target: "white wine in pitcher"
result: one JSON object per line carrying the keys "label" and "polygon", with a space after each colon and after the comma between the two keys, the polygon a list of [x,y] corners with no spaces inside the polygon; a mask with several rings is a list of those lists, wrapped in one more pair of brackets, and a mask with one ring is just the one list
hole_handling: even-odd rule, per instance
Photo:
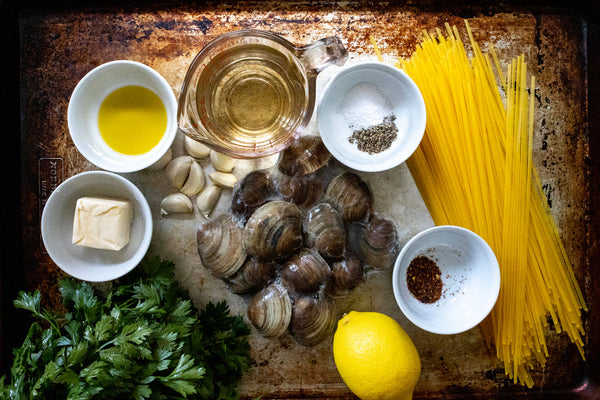
{"label": "white wine in pitcher", "polygon": [[245,147],[251,147],[253,143],[266,143],[294,129],[301,123],[308,100],[308,91],[304,83],[305,79],[298,61],[290,58],[271,47],[259,44],[248,44],[223,50],[206,64],[205,68],[199,78],[196,90],[198,113],[203,124],[214,130],[219,140],[236,143]]}
{"label": "white wine in pitcher", "polygon": [[316,77],[321,70],[331,64],[342,65],[347,57],[347,53],[339,38],[333,37],[323,38],[304,46],[297,47],[278,35],[267,31],[253,30],[238,30],[223,34],[212,40],[199,52],[190,65],[183,83],[178,104],[178,129],[184,134],[216,151],[238,158],[259,158],[276,154],[291,144],[309,124],[314,110]]}

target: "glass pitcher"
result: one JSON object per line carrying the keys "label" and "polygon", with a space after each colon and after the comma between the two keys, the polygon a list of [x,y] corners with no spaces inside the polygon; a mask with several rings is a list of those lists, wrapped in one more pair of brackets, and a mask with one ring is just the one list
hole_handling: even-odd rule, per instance
{"label": "glass pitcher", "polygon": [[200,51],[193,61],[185,77],[178,104],[178,127],[183,133],[217,151],[238,158],[260,158],[279,152],[291,144],[301,133],[310,121],[315,105],[315,86],[317,74],[329,64],[343,65],[347,58],[347,51],[338,37],[327,37],[305,46],[297,47],[274,33],[257,30],[238,30],[219,36]]}

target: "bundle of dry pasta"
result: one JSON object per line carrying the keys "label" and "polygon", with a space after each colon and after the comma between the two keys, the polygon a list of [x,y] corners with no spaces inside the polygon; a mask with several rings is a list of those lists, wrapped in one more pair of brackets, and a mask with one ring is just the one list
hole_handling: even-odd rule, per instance
{"label": "bundle of dry pasta", "polygon": [[[454,224],[473,230],[485,239],[495,251],[501,267],[501,290],[496,306],[481,326],[485,337],[494,346],[507,374],[515,381],[531,387],[534,383],[530,374],[536,362],[543,366],[548,355],[545,339],[547,316],[551,315],[556,331],[564,330],[578,347],[583,358],[581,310],[586,306],[544,196],[532,162],[532,139],[534,128],[534,100],[535,80],[532,76],[528,89],[526,63],[523,55],[512,61],[504,75],[492,46],[489,55],[481,51],[467,23],[467,28],[473,55],[469,57],[455,27],[446,26],[447,34],[437,31],[435,35],[424,34],[422,41],[411,58],[398,64],[418,85],[424,97],[428,114],[426,132],[420,147],[407,162],[414,179],[436,224]],[[504,98],[498,84],[498,79],[503,87]]]}

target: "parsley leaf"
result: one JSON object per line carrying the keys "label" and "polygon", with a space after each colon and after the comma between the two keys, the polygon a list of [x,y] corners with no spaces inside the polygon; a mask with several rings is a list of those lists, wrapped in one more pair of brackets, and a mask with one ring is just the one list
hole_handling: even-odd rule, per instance
{"label": "parsley leaf", "polygon": [[134,271],[114,283],[108,293],[102,293],[88,283],[69,278],[60,281],[60,290],[66,312],[60,314],[41,308],[41,293],[20,293],[14,305],[31,313],[39,322],[33,322],[20,348],[15,349],[10,376],[0,377],[0,399],[68,399],[72,400],[133,398],[142,400],[177,399],[238,399],[237,383],[250,364],[248,337],[250,331],[241,317],[231,315],[226,302],[210,303],[198,313],[193,306],[188,294],[174,282],[174,263],[155,257],[147,257]]}

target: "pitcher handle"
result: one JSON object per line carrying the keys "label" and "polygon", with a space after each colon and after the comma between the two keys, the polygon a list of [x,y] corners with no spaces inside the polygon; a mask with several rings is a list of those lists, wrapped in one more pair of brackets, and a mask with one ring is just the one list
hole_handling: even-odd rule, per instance
{"label": "pitcher handle", "polygon": [[310,44],[297,49],[297,55],[308,72],[311,73],[317,74],[326,67],[333,64],[340,66],[344,64],[348,57],[348,54],[341,40],[337,37],[325,37]]}

